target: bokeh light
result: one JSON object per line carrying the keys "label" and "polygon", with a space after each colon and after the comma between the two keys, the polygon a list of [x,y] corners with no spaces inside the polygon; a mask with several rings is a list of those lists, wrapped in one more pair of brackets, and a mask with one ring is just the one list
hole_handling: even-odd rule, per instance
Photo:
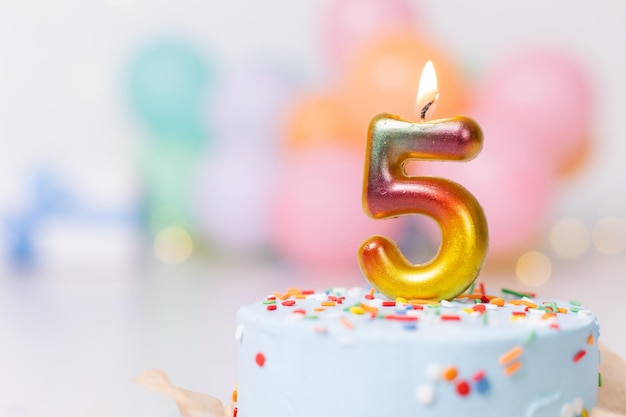
{"label": "bokeh light", "polygon": [[516,265],[516,276],[522,283],[529,286],[538,287],[542,285],[548,281],[552,274],[552,265],[550,259],[542,253],[537,251],[532,251],[524,254],[518,258]]}
{"label": "bokeh light", "polygon": [[616,255],[622,253],[626,248],[626,221],[620,217],[614,216],[608,216],[600,219],[596,222],[592,230],[592,241],[597,250],[603,253],[611,255]]}
{"label": "bokeh light", "polygon": [[160,231],[155,238],[154,249],[157,256],[162,262],[169,264],[179,264],[185,262],[189,257],[193,250],[193,242],[189,233],[185,230],[179,227],[169,227]]}
{"label": "bokeh light", "polygon": [[588,248],[590,244],[590,233],[588,228],[584,222],[574,218],[566,218],[559,221],[552,226],[549,236],[550,245],[554,252],[563,257],[568,258],[575,258],[581,256]]}

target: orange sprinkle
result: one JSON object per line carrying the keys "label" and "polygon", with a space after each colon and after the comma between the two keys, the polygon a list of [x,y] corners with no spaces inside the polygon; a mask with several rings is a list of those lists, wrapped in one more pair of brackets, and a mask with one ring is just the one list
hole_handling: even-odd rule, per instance
{"label": "orange sprinkle", "polygon": [[324,307],[332,307],[336,306],[336,302],[332,301],[322,301],[321,304]]}
{"label": "orange sprinkle", "polygon": [[279,299],[283,301],[288,299],[292,296],[289,294],[282,294],[284,295],[280,295]]}
{"label": "orange sprinkle", "polygon": [[530,308],[537,308],[537,304],[531,302],[526,300],[522,300],[521,303]]}
{"label": "orange sprinkle", "polygon": [[350,330],[352,330],[354,327],[353,323],[349,321],[349,320],[342,316],[340,320],[343,325]]}
{"label": "orange sprinkle", "polygon": [[593,334],[590,334],[587,340],[587,342],[589,345],[593,345],[594,341],[594,337]]}
{"label": "orange sprinkle", "polygon": [[458,373],[457,367],[451,366],[447,368],[442,372],[442,374],[443,378],[448,381],[452,381],[457,377]]}
{"label": "orange sprinkle", "polygon": [[523,302],[522,301],[521,299],[513,299],[515,300],[510,300],[509,299],[508,304],[515,305],[519,305]]}
{"label": "orange sprinkle", "polygon": [[499,362],[501,365],[505,365],[517,359],[523,352],[523,348],[521,346],[517,346],[512,349],[500,357]]}
{"label": "orange sprinkle", "polygon": [[296,294],[295,297],[297,299],[306,299],[306,295],[304,294]]}
{"label": "orange sprinkle", "polygon": [[316,307],[318,308],[314,308],[314,312],[321,312],[327,310],[323,307]]}
{"label": "orange sprinkle", "polygon": [[558,312],[561,313],[567,313],[568,311],[568,309],[567,308],[559,307],[558,308]]}
{"label": "orange sprinkle", "polygon": [[500,307],[504,306],[505,301],[504,300],[504,299],[496,297],[490,300],[490,304],[494,304]]}
{"label": "orange sprinkle", "polygon": [[540,317],[544,320],[548,319],[552,317],[556,317],[556,313],[550,312],[544,314]]}
{"label": "orange sprinkle", "polygon": [[462,294],[458,296],[457,295],[456,299],[461,299],[465,298],[470,299],[479,299],[483,296],[482,295],[474,294]]}
{"label": "orange sprinkle", "polygon": [[290,288],[287,290],[287,294],[292,295],[301,294],[301,290],[298,288]]}
{"label": "orange sprinkle", "polygon": [[504,374],[507,376],[510,376],[517,372],[521,368],[522,364],[522,363],[518,361],[513,363],[504,370]]}
{"label": "orange sprinkle", "polygon": [[378,312],[378,308],[367,305],[368,304],[361,303],[360,307],[365,311],[368,312],[372,313],[376,313]]}
{"label": "orange sprinkle", "polygon": [[375,292],[375,289],[373,288],[371,288],[369,292],[369,295],[373,296]]}
{"label": "orange sprinkle", "polygon": [[237,402],[238,392],[236,388],[234,391],[233,389],[232,396],[232,402],[236,403]]}

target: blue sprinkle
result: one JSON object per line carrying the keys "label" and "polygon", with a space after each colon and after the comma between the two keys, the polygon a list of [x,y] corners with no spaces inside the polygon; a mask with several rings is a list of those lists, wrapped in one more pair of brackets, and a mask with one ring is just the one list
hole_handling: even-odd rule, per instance
{"label": "blue sprinkle", "polygon": [[408,324],[404,324],[404,326],[403,326],[405,330],[415,330],[417,329],[417,325],[413,323],[406,323]]}
{"label": "blue sprinkle", "polygon": [[396,309],[396,314],[401,315],[406,315],[406,310],[401,308],[400,309]]}
{"label": "blue sprinkle", "polygon": [[488,379],[486,377],[476,381],[476,388],[479,393],[484,394],[488,391],[490,387]]}

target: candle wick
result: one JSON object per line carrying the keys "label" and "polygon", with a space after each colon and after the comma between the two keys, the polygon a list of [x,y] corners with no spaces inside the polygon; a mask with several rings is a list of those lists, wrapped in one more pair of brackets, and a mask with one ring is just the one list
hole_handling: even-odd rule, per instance
{"label": "candle wick", "polygon": [[425,117],[427,112],[430,108],[437,100],[439,96],[439,94],[436,94],[436,96],[422,107],[420,114],[422,122],[423,121],[425,121]]}

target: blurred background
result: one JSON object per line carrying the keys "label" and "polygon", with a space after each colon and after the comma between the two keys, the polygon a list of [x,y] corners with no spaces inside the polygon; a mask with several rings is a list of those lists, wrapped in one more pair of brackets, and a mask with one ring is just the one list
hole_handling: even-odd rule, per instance
{"label": "blurred background", "polygon": [[626,95],[626,55],[624,51],[626,4],[616,1],[529,0],[519,3],[484,0],[470,2],[403,0],[236,0],[227,2],[120,0],[0,1],[0,309],[0,415],[15,417],[64,416],[177,416],[175,403],[130,382],[142,371],[162,367],[177,385],[228,399],[235,382],[234,317],[237,307],[284,288],[365,285],[355,258],[359,243],[373,233],[394,237],[410,260],[423,263],[436,253],[440,238],[434,221],[416,216],[386,221],[368,220],[360,207],[367,122],[382,111],[417,120],[413,108],[421,68],[432,59],[439,78],[440,101],[432,117],[473,116],[484,129],[484,151],[470,163],[412,163],[408,170],[417,175],[441,175],[464,184],[482,203],[490,225],[490,252],[482,279],[493,294],[503,287],[535,291],[544,296],[580,300],[599,315],[604,343],[626,357],[626,338],[620,314],[626,264],[626,141],[622,132]]}

